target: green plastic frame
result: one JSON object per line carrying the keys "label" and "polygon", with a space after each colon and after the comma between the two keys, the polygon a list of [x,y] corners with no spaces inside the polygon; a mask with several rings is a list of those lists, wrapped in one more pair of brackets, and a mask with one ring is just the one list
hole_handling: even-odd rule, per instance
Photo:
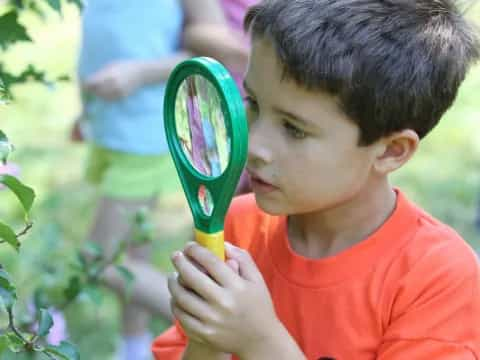
{"label": "green plastic frame", "polygon": [[[225,67],[219,62],[211,58],[203,57],[197,57],[182,62],[174,69],[170,76],[167,84],[164,102],[164,120],[167,142],[189,205],[192,213],[196,229],[211,234],[223,230],[225,216],[232,199],[247,158],[248,136],[248,129],[243,99],[235,82]],[[186,157],[178,140],[175,122],[175,105],[178,89],[186,78],[195,75],[200,75],[209,80],[218,92],[225,121],[226,128],[231,140],[230,158],[227,167],[220,176],[213,178],[203,175],[192,166]],[[201,185],[205,186],[211,194],[214,206],[212,213],[209,217],[204,213],[198,199],[198,192]]]}

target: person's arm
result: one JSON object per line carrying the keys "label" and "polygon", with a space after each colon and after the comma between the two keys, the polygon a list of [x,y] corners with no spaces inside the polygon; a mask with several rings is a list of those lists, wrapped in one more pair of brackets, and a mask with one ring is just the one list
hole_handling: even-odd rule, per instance
{"label": "person's arm", "polygon": [[82,85],[82,90],[86,92],[107,100],[112,101],[128,96],[136,90],[145,86],[162,83],[167,80],[170,73],[178,63],[190,57],[190,53],[186,51],[180,51],[170,56],[155,60],[144,61],[138,60],[127,60],[114,62],[106,66],[90,76]]}
{"label": "person's arm", "polygon": [[191,52],[184,50],[182,50],[166,58],[158,60],[139,62],[137,62],[138,68],[138,73],[139,81],[142,86],[164,82],[167,80],[172,70],[182,61],[186,60],[192,56]]}
{"label": "person's arm", "polygon": [[377,360],[400,360],[407,359],[430,360],[448,360],[452,359],[473,360],[480,359],[480,273],[475,255],[467,250],[459,251],[447,249],[444,245],[443,249],[433,249],[398,283],[398,289],[395,293],[393,305],[391,312],[391,322],[386,330],[377,353]]}
{"label": "person's arm", "polygon": [[184,9],[186,18],[186,23],[183,36],[184,42],[184,47],[198,55],[212,57],[220,61],[229,67],[243,71],[246,67],[248,60],[248,49],[240,35],[230,29],[226,20],[219,0],[183,0]]}
{"label": "person's arm", "polygon": [[[167,276],[152,265],[131,258],[127,258],[123,261],[122,266],[126,267],[134,276],[133,288],[130,290],[132,295],[130,300],[134,303],[147,309],[152,313],[161,315],[165,319],[171,321],[173,320],[170,307],[170,295],[167,286]],[[114,289],[119,293],[123,295],[128,293],[129,289],[123,278],[114,267],[108,267],[104,273],[102,279],[108,286]]]}

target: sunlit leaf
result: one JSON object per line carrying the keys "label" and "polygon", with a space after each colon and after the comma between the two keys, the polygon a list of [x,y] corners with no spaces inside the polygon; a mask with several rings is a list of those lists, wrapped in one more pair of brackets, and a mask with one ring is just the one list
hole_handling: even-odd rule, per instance
{"label": "sunlit leaf", "polygon": [[25,185],[21,182],[15,177],[10,175],[0,175],[0,182],[9,188],[16,196],[21,203],[25,212],[25,214],[27,217],[33,203],[35,196],[34,190],[31,188]]}
{"label": "sunlit leaf", "polygon": [[17,236],[13,230],[7,225],[1,222],[0,223],[0,240],[6,241],[9,244],[16,250],[18,251],[20,247],[20,243],[18,240]]}

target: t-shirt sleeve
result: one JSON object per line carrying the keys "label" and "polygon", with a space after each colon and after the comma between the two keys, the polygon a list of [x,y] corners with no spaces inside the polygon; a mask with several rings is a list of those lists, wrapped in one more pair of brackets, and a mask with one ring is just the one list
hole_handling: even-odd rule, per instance
{"label": "t-shirt sleeve", "polygon": [[183,331],[176,321],[175,324],[155,339],[152,345],[152,352],[156,360],[181,360],[182,356],[187,344],[187,339]]}
{"label": "t-shirt sleeve", "polygon": [[474,254],[465,248],[461,249],[434,249],[431,254],[426,254],[399,283],[397,291],[393,300],[390,322],[385,332],[377,354],[377,360],[402,360],[406,359],[425,360],[480,360],[480,273],[478,263]]}

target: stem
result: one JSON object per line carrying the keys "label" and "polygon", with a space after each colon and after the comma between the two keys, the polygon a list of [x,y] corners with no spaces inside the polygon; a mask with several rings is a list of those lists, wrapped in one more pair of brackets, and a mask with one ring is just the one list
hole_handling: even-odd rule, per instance
{"label": "stem", "polygon": [[17,234],[16,233],[17,238],[20,237],[24,235],[32,228],[33,224],[32,222],[28,222],[23,230]]}
{"label": "stem", "polygon": [[58,359],[52,355],[48,352],[46,351],[41,352],[46,355],[49,359],[56,360]]}
{"label": "stem", "polygon": [[14,321],[13,312],[12,307],[7,308],[7,309],[9,321],[9,327],[17,337],[23,341],[25,345],[27,345],[31,343],[24,338],[24,337],[16,327],[15,328]]}

